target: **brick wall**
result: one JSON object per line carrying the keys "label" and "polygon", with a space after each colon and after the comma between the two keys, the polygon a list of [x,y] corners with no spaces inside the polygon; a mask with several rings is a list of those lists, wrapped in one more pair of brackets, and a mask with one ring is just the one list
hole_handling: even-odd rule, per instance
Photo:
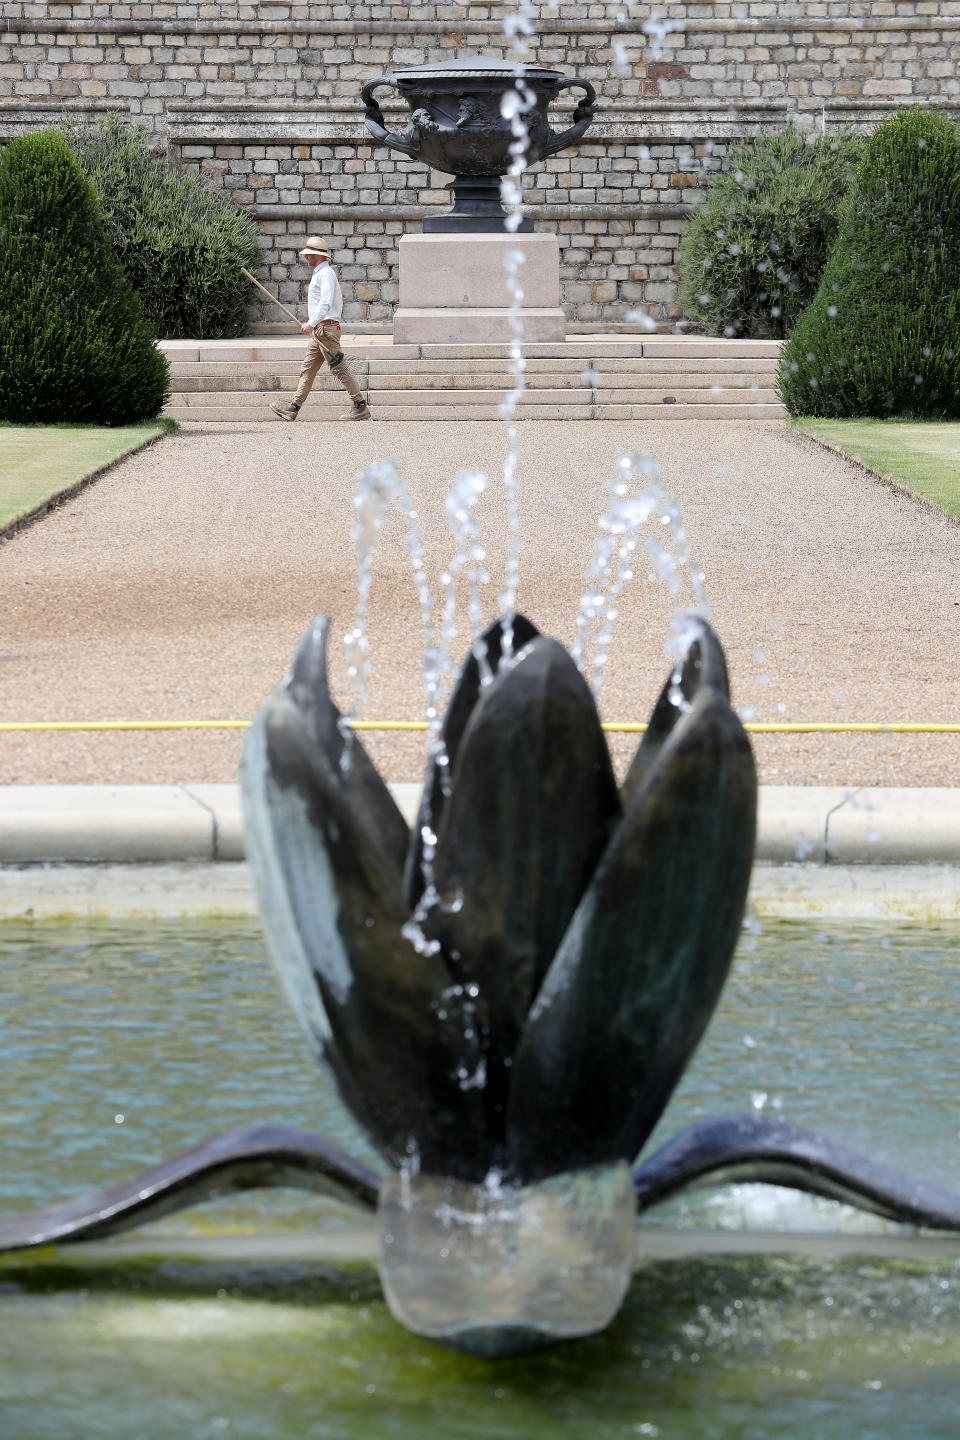
{"label": "brick wall", "polygon": [[[128,3],[47,4],[31,0],[0,0],[0,136],[55,121],[64,110],[83,115],[117,107],[146,124],[174,162],[221,188],[256,217],[264,245],[265,275],[289,303],[299,300],[302,278],[295,253],[305,232],[321,230],[334,237],[347,319],[355,326],[381,326],[389,321],[397,294],[397,238],[418,226],[426,210],[446,207],[445,177],[370,143],[358,98],[360,84],[388,69],[480,51],[505,54],[502,21],[509,8],[497,4],[371,5],[359,21],[353,5],[289,0]],[[647,5],[620,23],[621,4],[563,0],[542,6],[531,58],[592,80],[604,105],[584,144],[533,169],[525,191],[537,228],[553,228],[560,234],[564,303],[574,326],[638,326],[638,307],[662,321],[675,318],[676,248],[686,212],[733,142],[794,117],[809,129],[872,124],[903,102],[946,106],[960,118],[960,0],[852,0]],[[567,122],[557,106],[555,128]]]}
{"label": "brick wall", "polygon": [[[424,210],[448,207],[447,177],[370,143],[344,143],[232,135],[228,141],[200,138],[204,120],[192,114],[178,117],[179,127],[191,129],[191,138],[175,141],[182,168],[210,179],[258,217],[267,268],[265,279],[289,306],[297,303],[306,271],[296,254],[306,232],[319,230],[335,241],[334,260],[343,288],[347,321],[372,325],[389,322],[398,295],[398,237],[418,227]],[[647,137],[646,141],[605,138],[551,158],[531,171],[526,190],[528,211],[538,228],[556,230],[560,241],[563,302],[571,323],[595,328],[598,323],[620,323],[635,329],[640,321],[624,317],[640,306],[662,319],[674,315],[676,247],[691,195],[721,163],[729,141]],[[756,120],[736,128],[761,128]]]}

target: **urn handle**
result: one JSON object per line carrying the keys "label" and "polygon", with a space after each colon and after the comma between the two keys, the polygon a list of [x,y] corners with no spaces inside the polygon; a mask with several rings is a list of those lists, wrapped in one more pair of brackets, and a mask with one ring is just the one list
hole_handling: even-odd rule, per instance
{"label": "urn handle", "polygon": [[583,134],[590,124],[598,108],[595,90],[588,81],[572,78],[561,80],[557,85],[555,94],[566,88],[582,88],[586,93],[575,108],[572,127],[560,133],[551,131],[550,136],[541,153],[541,158],[546,158],[574,144]]}
{"label": "urn handle", "polygon": [[361,97],[365,106],[365,122],[368,130],[378,141],[413,158],[417,158],[417,146],[402,136],[387,130],[381,108],[373,96],[373,92],[382,85],[389,85],[398,89],[396,79],[388,76],[368,82],[362,88]]}

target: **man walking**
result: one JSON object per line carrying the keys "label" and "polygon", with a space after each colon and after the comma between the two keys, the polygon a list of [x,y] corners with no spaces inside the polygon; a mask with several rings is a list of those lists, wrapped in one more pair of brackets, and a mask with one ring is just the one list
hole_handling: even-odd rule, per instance
{"label": "man walking", "polygon": [[366,400],[340,347],[341,332],[342,294],[336,275],[329,263],[329,246],[323,238],[311,235],[300,252],[313,272],[308,291],[308,321],[301,325],[301,333],[310,334],[311,339],[301,368],[298,387],[292,400],[287,403],[273,402],[270,407],[279,418],[285,421],[295,421],[322,365],[327,362],[332,373],[346,389],[352,398],[352,409],[339,418],[346,420],[367,420],[372,417]]}

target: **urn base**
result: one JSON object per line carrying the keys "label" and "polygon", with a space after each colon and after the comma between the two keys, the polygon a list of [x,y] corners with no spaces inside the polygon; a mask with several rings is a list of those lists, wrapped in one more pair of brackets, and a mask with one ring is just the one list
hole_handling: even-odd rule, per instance
{"label": "urn base", "polygon": [[507,232],[505,225],[506,215],[485,215],[463,214],[452,211],[436,216],[426,216],[423,221],[423,230],[425,234],[449,233],[463,235],[482,233],[509,234],[516,233],[523,234],[534,232],[533,222],[527,218],[522,219],[516,232]]}
{"label": "urn base", "polygon": [[501,204],[499,178],[457,176],[446,188],[451,192],[454,203],[452,210],[443,214],[426,216],[423,222],[424,234],[439,233],[469,234],[474,233],[495,233],[511,235],[517,233],[533,233],[533,220],[523,218],[516,230],[507,230],[507,215]]}
{"label": "urn base", "polygon": [[629,1166],[620,1162],[559,1175],[528,1186],[505,1186],[492,1177],[478,1185],[436,1176],[391,1174],[382,1187],[378,1210],[381,1283],[391,1312],[408,1330],[470,1353],[490,1357],[522,1353],[603,1330],[618,1312],[630,1282],[634,1263],[636,1203]]}
{"label": "urn base", "polygon": [[516,338],[511,319],[512,298],[505,268],[511,255],[519,252],[524,258],[514,273],[523,295],[518,312],[526,340],[556,341],[565,339],[566,323],[560,300],[559,243],[556,234],[542,233],[432,233],[404,236],[399,243],[399,305],[394,317],[394,342],[466,344],[509,342]]}

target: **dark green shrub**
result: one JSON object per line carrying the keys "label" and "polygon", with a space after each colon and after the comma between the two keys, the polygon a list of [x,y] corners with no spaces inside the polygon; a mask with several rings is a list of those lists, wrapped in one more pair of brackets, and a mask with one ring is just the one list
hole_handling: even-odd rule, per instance
{"label": "dark green shrub", "polygon": [[781,357],[779,387],[784,403],[794,412],[824,416],[960,416],[960,132],[942,112],[902,111],[878,128],[867,144],[844,214],[842,226],[814,301],[798,323]]}
{"label": "dark green shrub", "polygon": [[97,190],[113,248],[141,301],[150,323],[161,337],[217,338],[244,335],[251,286],[240,273],[241,265],[255,272],[261,257],[254,222],[194,177],[181,175],[149,146],[144,126],[132,127],[114,113],[91,125],[69,125],[64,130],[70,144]]}
{"label": "dark green shrub", "polygon": [[166,358],[155,348],[138,301],[111,249],[91,185],[60,133],[45,131],[13,139],[0,156],[0,419],[13,423],[56,422],[119,424],[150,418],[161,410],[169,388]]}
{"label": "dark green shrub", "polygon": [[791,121],[782,131],[733,146],[722,170],[711,180],[705,199],[691,217],[680,247],[681,299],[686,314],[709,333],[741,337],[780,338],[788,332],[814,295],[838,225],[841,209],[863,142],[850,132],[808,140]]}

